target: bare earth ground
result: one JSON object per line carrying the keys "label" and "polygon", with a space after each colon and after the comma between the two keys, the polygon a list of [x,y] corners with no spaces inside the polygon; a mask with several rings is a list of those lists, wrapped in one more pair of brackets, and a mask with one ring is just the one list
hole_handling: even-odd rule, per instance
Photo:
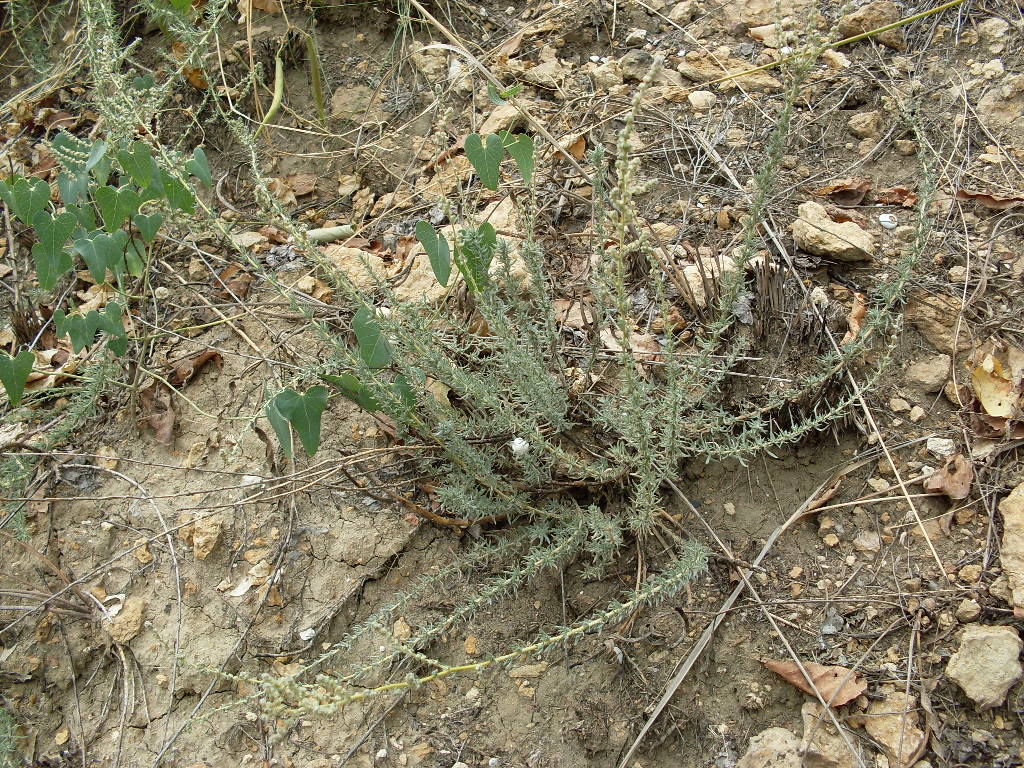
{"label": "bare earth ground", "polygon": [[[347,403],[325,413],[324,447],[314,459],[287,466],[253,422],[268,396],[259,361],[307,359],[318,341],[260,280],[240,303],[222,297],[216,277],[233,258],[217,239],[200,232],[163,250],[153,282],[168,289],[161,323],[174,328],[233,318],[159,343],[147,365],[165,371],[209,348],[220,355],[184,388],[171,445],[161,445],[137,411],[104,413],[37,469],[26,511],[28,543],[61,571],[5,539],[3,586],[52,593],[71,580],[121,612],[107,627],[57,612],[5,612],[1,655],[4,704],[20,724],[19,759],[34,765],[189,766],[617,766],[676,672],[771,535],[789,521],[627,764],[636,767],[1016,766],[1024,764],[1024,693],[1018,656],[1024,596],[1024,499],[1007,495],[1024,481],[1015,422],[992,418],[981,396],[988,353],[1007,362],[1006,387],[1019,393],[1024,364],[1024,231],[1018,203],[1024,195],[1024,17],[1020,4],[969,2],[891,33],[887,45],[858,41],[822,59],[798,100],[795,135],[772,208],[773,224],[811,283],[824,290],[842,336],[859,292],[907,245],[912,208],[866,198],[847,208],[817,189],[851,176],[912,193],[921,182],[918,145],[896,107],[910,102],[940,170],[928,264],[916,278],[892,373],[867,397],[878,435],[861,412],[795,449],[733,465],[689,464],[677,481],[730,553],[726,554],[684,505],[667,509],[679,525],[721,555],[684,596],[567,650],[479,675],[453,676],[411,693],[350,705],[340,715],[285,725],[265,722],[245,680],[311,658],[412,580],[463,550],[472,536],[424,523],[391,501],[368,498],[339,467],[354,453],[370,451],[378,482],[403,472],[401,458],[375,420]],[[729,252],[742,206],[742,188],[754,174],[782,94],[780,75],[772,70],[706,88],[715,98],[690,96],[718,58],[735,72],[780,56],[747,32],[781,14],[807,17],[800,0],[653,3],[430,5],[431,12],[506,81],[526,83],[522,97],[564,147],[613,143],[622,113],[655,52],[668,57],[638,126],[643,175],[659,182],[644,199],[644,214],[662,239]],[[419,44],[449,40],[428,23],[402,29],[390,3],[316,9],[319,46],[330,97],[330,136],[286,129],[313,111],[305,65],[286,69],[286,108],[266,139],[264,173],[277,179],[285,208],[315,225],[349,220],[394,259],[397,240],[444,195],[453,199],[472,171],[461,155],[435,169],[434,160],[467,132],[509,127],[460,58]],[[432,650],[446,663],[484,657],[579,617],[635,582],[643,566],[634,556],[599,583],[570,570],[542,574],[534,586],[486,613]],[[564,266],[566,297],[585,259],[586,191],[551,157],[544,166],[544,245]],[[812,199],[872,233],[880,245],[873,261],[847,262],[797,251],[790,230],[800,204]],[[266,264],[275,244],[251,217],[242,154],[212,122],[202,141],[225,180],[210,200]],[[846,742],[816,702],[761,663],[793,658],[846,668],[863,690],[834,712]],[[262,57],[288,28],[280,12],[255,11],[252,22],[222,32],[228,74],[245,67],[247,34]],[[391,632],[398,639],[455,606],[460,590],[454,585],[408,607]],[[967,496],[921,487],[949,455],[961,455],[953,483],[971,481]],[[779,372],[794,371],[820,331],[796,329],[779,356]],[[302,286],[329,320],[333,296],[323,281]],[[289,22],[307,25],[310,10],[288,4]],[[295,282],[310,271],[301,264],[278,275]],[[896,4],[897,19],[926,8]],[[952,659],[981,662],[961,674]],[[895,215],[896,228],[883,228],[880,214]],[[435,88],[444,107],[426,110]],[[880,446],[892,452],[900,482]]]}

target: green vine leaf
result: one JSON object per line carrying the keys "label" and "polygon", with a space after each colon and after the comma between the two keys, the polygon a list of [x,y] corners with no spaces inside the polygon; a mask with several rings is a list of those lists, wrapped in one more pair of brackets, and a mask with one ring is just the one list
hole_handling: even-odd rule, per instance
{"label": "green vine leaf", "polygon": [[488,188],[496,191],[498,187],[500,166],[504,151],[501,138],[496,134],[488,135],[485,147],[479,134],[473,133],[467,136],[464,143],[465,153],[479,176],[483,185]]}
{"label": "green vine leaf", "polygon": [[138,187],[143,188],[149,186],[154,176],[156,166],[149,145],[137,139],[132,145],[130,151],[120,150],[117,154],[117,158],[123,170],[128,174]]}
{"label": "green vine leaf", "polygon": [[94,196],[107,231],[112,233],[119,229],[125,221],[137,212],[141,201],[139,193],[125,184],[118,188],[107,186],[101,186],[95,191]]}
{"label": "green vine leaf", "polygon": [[34,217],[46,208],[50,199],[50,187],[44,180],[36,178],[28,179],[17,177],[12,183],[0,182],[0,196],[10,208],[12,213],[26,225],[33,225]]}
{"label": "green vine leaf", "polygon": [[31,351],[25,350],[13,358],[5,352],[0,352],[0,378],[12,407],[20,404],[28,378],[35,360],[35,356]]}
{"label": "green vine leaf", "polygon": [[313,456],[319,448],[321,428],[321,416],[327,405],[328,393],[326,387],[316,385],[300,396],[294,389],[287,389],[277,395],[273,402],[279,412],[297,432],[307,455]]}
{"label": "green vine leaf", "polygon": [[393,356],[390,346],[370,310],[364,307],[359,309],[352,320],[352,328],[356,336],[360,354],[366,364],[371,368],[381,368],[391,364]]}
{"label": "green vine leaf", "polygon": [[164,220],[163,214],[158,213],[151,214],[138,214],[133,217],[133,222],[138,230],[144,241],[148,244],[153,242]]}
{"label": "green vine leaf", "polygon": [[347,397],[368,412],[373,412],[381,410],[381,406],[366,389],[355,375],[348,373],[338,375],[322,374],[321,378],[337,387]]}
{"label": "green vine leaf", "polygon": [[63,172],[58,175],[57,182],[59,192],[62,200],[66,206],[77,204],[85,198],[89,188],[89,175],[84,171],[77,171],[73,172]]}
{"label": "green vine leaf", "polygon": [[63,248],[78,225],[77,217],[72,213],[66,211],[54,217],[47,211],[41,210],[36,212],[33,222],[38,240],[32,247],[32,256],[36,264],[37,277],[40,285],[44,290],[52,290],[62,275],[72,268],[73,264],[72,256]]}
{"label": "green vine leaf", "polygon": [[106,273],[108,269],[116,275],[120,275],[124,269],[124,253],[129,237],[125,230],[119,230],[111,234],[99,231],[90,232],[74,241],[74,248],[82,257],[96,282],[101,284],[106,282]]}
{"label": "green vine leaf", "polygon": [[449,244],[443,234],[439,234],[426,220],[419,220],[416,225],[416,234],[419,241],[423,246],[428,256],[433,272],[439,283],[447,287],[451,272],[451,256]]}
{"label": "green vine leaf", "polygon": [[171,206],[176,209],[191,214],[195,212],[195,198],[191,191],[178,179],[165,171],[161,170],[160,177],[162,184],[162,194]]}
{"label": "green vine leaf", "polygon": [[198,179],[207,187],[213,187],[213,182],[212,175],[208,161],[204,151],[201,147],[196,147],[193,153],[193,158],[185,163],[185,168],[190,174]]}
{"label": "green vine leaf", "polygon": [[265,414],[270,422],[285,455],[289,459],[293,459],[293,450],[291,434],[291,429],[288,422],[278,409],[276,402],[276,398],[272,398],[268,402],[265,409]]}
{"label": "green vine leaf", "polygon": [[533,138],[525,134],[513,135],[508,130],[501,134],[505,149],[509,152],[519,169],[525,183],[530,184],[534,167],[534,143]]}

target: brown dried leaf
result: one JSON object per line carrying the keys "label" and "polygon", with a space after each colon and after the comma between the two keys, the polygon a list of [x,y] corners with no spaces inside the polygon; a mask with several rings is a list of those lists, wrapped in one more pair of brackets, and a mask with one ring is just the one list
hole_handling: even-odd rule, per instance
{"label": "brown dried leaf", "polygon": [[173,445],[173,433],[175,421],[175,414],[172,407],[171,391],[162,383],[156,382],[139,391],[143,414],[146,418],[149,425],[154,431],[156,441],[164,445]]}
{"label": "brown dried leaf", "polygon": [[979,191],[961,189],[956,192],[956,199],[963,201],[973,201],[991,210],[1004,210],[1018,205],[1024,202],[1024,197],[1020,196],[1001,196]]}
{"label": "brown dried leaf", "polygon": [[306,275],[298,280],[294,285],[296,289],[310,296],[316,300],[329,304],[333,297],[334,291],[331,287],[318,278],[311,275]]}
{"label": "brown dried leaf", "polygon": [[813,695],[815,687],[824,700],[832,707],[843,706],[864,693],[867,689],[867,683],[863,677],[842,666],[826,666],[811,662],[804,662],[803,666],[814,685],[810,686],[796,663],[790,660],[761,660],[763,665],[800,690]]}
{"label": "brown dried leaf", "polygon": [[286,179],[276,178],[272,178],[268,181],[267,188],[284,206],[296,205],[297,201],[295,192],[288,183]]}
{"label": "brown dried leaf", "polygon": [[864,199],[872,187],[870,180],[863,177],[851,177],[837,180],[812,191],[814,195],[827,197],[837,205],[848,207],[859,205]]}
{"label": "brown dried leaf", "polygon": [[222,367],[223,359],[217,350],[207,349],[190,359],[178,365],[167,377],[171,384],[176,387],[180,387],[187,383],[209,362],[214,362],[218,367]]}
{"label": "brown dried leaf", "polygon": [[916,193],[902,186],[888,188],[877,189],[871,197],[875,202],[892,205],[899,205],[910,208],[914,207],[917,203],[919,198]]}
{"label": "brown dried leaf", "polygon": [[943,467],[937,470],[923,482],[923,488],[930,493],[940,493],[953,500],[961,500],[967,498],[969,495],[974,476],[973,465],[963,456],[958,454],[947,459]]}
{"label": "brown dried leaf", "polygon": [[300,197],[314,192],[317,179],[316,174],[296,174],[288,176],[285,180],[292,189],[296,196]]}
{"label": "brown dried leaf", "polygon": [[577,160],[582,160],[585,153],[587,144],[585,136],[581,135],[567,146],[568,152]]}
{"label": "brown dried leaf", "polygon": [[218,276],[218,284],[223,285],[224,288],[215,292],[216,297],[226,300],[240,299],[244,300],[249,294],[254,279],[252,275],[244,270],[238,262],[228,265]]}
{"label": "brown dried leaf", "polygon": [[866,305],[865,294],[857,291],[854,295],[854,302],[848,317],[848,330],[840,343],[844,346],[854,341],[859,333],[864,319],[866,315]]}
{"label": "brown dried leaf", "polygon": [[1002,418],[1010,418],[1015,415],[1021,396],[1020,387],[1016,386],[1011,373],[1005,369],[1001,360],[992,353],[985,355],[980,365],[975,366],[972,371],[972,383],[976,397],[987,415]]}

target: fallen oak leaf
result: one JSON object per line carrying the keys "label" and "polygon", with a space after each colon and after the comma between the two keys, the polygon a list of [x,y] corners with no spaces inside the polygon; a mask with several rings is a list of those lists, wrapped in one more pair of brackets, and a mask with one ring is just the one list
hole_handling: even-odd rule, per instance
{"label": "fallen oak leaf", "polygon": [[872,196],[873,201],[880,203],[892,205],[899,205],[910,208],[914,207],[918,201],[918,195],[905,187],[901,186],[890,187],[876,190]]}
{"label": "fallen oak leaf", "polygon": [[956,199],[962,201],[973,201],[991,210],[1004,210],[1018,205],[1024,202],[1024,197],[1020,196],[1001,196],[979,191],[965,189],[961,189],[956,192]]}
{"label": "fallen oak leaf", "polygon": [[215,350],[208,349],[175,367],[168,377],[172,386],[181,387],[187,383],[209,362],[214,362],[218,367],[222,367],[223,359],[220,353]]}
{"label": "fallen oak leaf", "polygon": [[305,196],[314,192],[317,179],[317,175],[305,173],[306,174],[297,174],[288,176],[285,180],[297,197]]}
{"label": "fallen oak leaf", "polygon": [[958,454],[947,459],[943,467],[937,470],[924,480],[923,486],[926,492],[933,493],[940,493],[952,500],[963,500],[969,496],[974,476],[973,466],[963,455]]}
{"label": "fallen oak leaf", "polygon": [[859,205],[873,188],[869,179],[862,177],[852,177],[837,180],[812,191],[814,195],[826,197],[839,206],[850,207]]}
{"label": "fallen oak leaf", "polygon": [[857,337],[862,326],[863,321],[866,315],[866,299],[865,294],[857,291],[854,295],[854,302],[848,317],[848,331],[844,336],[840,344],[844,346],[854,341]]}
{"label": "fallen oak leaf", "polygon": [[1012,373],[1006,371],[1001,360],[992,354],[987,354],[983,359],[981,364],[974,367],[971,376],[974,392],[984,411],[991,416],[1009,419],[1015,415],[1021,394],[1018,388],[1012,379]]}
{"label": "fallen oak leaf", "polygon": [[238,299],[243,300],[248,297],[254,277],[243,269],[241,265],[236,262],[227,266],[218,276],[218,283],[225,287],[214,293],[219,298],[226,300]]}
{"label": "fallen oak leaf", "polygon": [[833,707],[843,706],[867,691],[867,683],[862,676],[845,667],[837,666],[827,666],[811,662],[804,662],[803,666],[814,685],[808,683],[796,662],[789,660],[760,660],[764,666],[774,672],[796,688],[814,696],[816,689],[826,703]]}
{"label": "fallen oak leaf", "polygon": [[161,382],[155,382],[139,392],[143,413],[149,425],[154,431],[156,441],[164,445],[173,445],[173,433],[175,421],[175,414],[172,407],[171,392],[169,388]]}

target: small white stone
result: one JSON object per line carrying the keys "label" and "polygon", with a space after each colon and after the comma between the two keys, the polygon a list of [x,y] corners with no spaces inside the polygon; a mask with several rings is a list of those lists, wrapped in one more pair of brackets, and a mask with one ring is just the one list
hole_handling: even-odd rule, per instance
{"label": "small white stone", "polygon": [[881,226],[886,229],[895,229],[898,225],[898,218],[893,214],[889,213],[886,213],[879,215],[878,220]]}
{"label": "small white stone", "polygon": [[596,55],[589,56],[589,60],[594,63],[598,63],[601,61],[601,57]]}
{"label": "small white stone", "polygon": [[779,53],[783,56],[789,56],[794,53],[794,49],[790,46],[786,45],[779,49]]}
{"label": "small white stone", "polygon": [[530,450],[530,443],[521,437],[517,437],[508,443],[513,455],[519,457],[523,456]]}
{"label": "small white stone", "polygon": [[376,759],[381,760],[385,759],[388,755],[388,750],[384,748],[380,748],[376,754]]}
{"label": "small white stone", "polygon": [[938,457],[946,457],[954,455],[957,451],[955,441],[948,438],[943,438],[933,437],[926,440],[926,448],[929,453]]}
{"label": "small white stone", "polygon": [[305,642],[309,641],[315,636],[316,630],[312,627],[301,630],[298,634],[299,638]]}

